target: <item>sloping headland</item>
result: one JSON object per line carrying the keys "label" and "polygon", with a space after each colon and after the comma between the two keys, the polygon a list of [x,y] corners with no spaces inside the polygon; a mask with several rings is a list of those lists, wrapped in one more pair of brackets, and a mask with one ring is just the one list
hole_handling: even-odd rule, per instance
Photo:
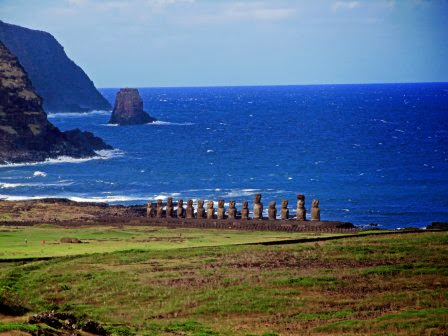
{"label": "sloping headland", "polygon": [[47,32],[30,29],[0,21],[0,39],[12,53],[16,55],[29,77],[38,95],[43,98],[43,109],[48,112],[86,112],[94,110],[110,110],[112,105],[101,95],[87,75],[81,68],[68,58],[63,48],[53,36]]}
{"label": "sloping headland", "polygon": [[51,158],[66,156],[77,158],[96,156],[95,150],[113,149],[99,138],[88,132],[84,132],[79,129],[63,132],[49,122],[42,106],[42,99],[35,91],[25,71],[17,59],[1,41],[0,44],[0,164],[42,161]]}

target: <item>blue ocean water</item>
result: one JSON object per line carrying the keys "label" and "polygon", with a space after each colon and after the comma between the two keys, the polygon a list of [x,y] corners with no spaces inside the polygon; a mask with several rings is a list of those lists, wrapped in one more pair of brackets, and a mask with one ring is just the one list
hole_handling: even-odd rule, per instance
{"label": "blue ocean water", "polygon": [[[290,200],[290,208],[295,208],[296,193],[305,193],[307,209],[313,198],[319,198],[322,218],[349,221],[358,224],[375,223],[387,228],[410,226],[422,227],[434,221],[448,221],[448,83],[422,84],[334,85],[241,87],[168,88],[140,88],[145,108],[160,121],[149,125],[115,127],[106,125],[111,112],[100,111],[89,114],[57,114],[49,116],[50,121],[64,130],[75,128],[92,131],[117,149],[108,159],[73,161],[68,159],[42,164],[18,166],[4,166],[0,168],[0,197],[11,199],[49,197],[69,197],[76,200],[99,201],[127,204],[140,204],[152,199],[169,197],[237,200],[239,204],[244,200],[252,200],[254,193],[262,192],[264,205],[275,199],[279,208],[282,198]],[[117,89],[101,89],[102,94],[113,103]]]}

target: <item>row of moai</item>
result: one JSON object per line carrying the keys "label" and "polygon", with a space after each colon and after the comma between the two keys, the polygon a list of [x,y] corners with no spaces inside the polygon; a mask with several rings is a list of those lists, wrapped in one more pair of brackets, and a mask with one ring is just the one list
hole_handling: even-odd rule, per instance
{"label": "row of moai", "polygon": [[[176,214],[175,213],[172,198],[168,198],[165,209],[162,200],[157,200],[157,205],[149,201],[147,207],[147,216],[154,218],[185,218],[190,219],[194,218],[203,219],[236,219],[238,214],[235,200],[230,200],[226,216],[225,211],[225,200],[218,200],[218,207],[215,214],[214,201],[207,201],[207,209],[205,209],[203,200],[198,200],[198,207],[195,216],[195,209],[193,205],[193,200],[188,200],[185,209],[183,199],[178,200]],[[297,198],[296,220],[302,221],[306,221],[305,195],[299,194]],[[261,201],[261,194],[256,194],[254,198],[253,219],[259,220],[263,219],[263,204]],[[312,200],[311,221],[320,221],[320,217],[319,200]],[[268,220],[276,220],[277,216],[276,201],[270,201],[268,211]],[[286,220],[290,219],[288,205],[288,200],[282,200],[281,207],[281,219]],[[240,219],[249,220],[249,212],[248,201],[243,201],[240,215]]]}

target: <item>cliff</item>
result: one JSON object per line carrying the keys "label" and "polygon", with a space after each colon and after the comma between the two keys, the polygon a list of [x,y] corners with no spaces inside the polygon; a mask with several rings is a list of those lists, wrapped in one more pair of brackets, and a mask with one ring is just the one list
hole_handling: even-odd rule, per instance
{"label": "cliff", "polygon": [[43,161],[48,158],[54,158],[60,156],[69,156],[78,158],[96,156],[95,150],[112,148],[104,143],[101,139],[88,132],[83,132],[77,129],[72,131],[62,132],[47,120],[47,116],[42,107],[42,98],[36,94],[26,73],[16,57],[0,41],[0,163]]}
{"label": "cliff", "polygon": [[43,98],[45,112],[84,112],[94,110],[110,110],[112,105],[98,92],[93,83],[81,68],[68,58],[63,48],[52,35],[46,32],[28,29],[0,21],[0,39],[13,54],[17,56],[21,64],[26,71],[38,95]]}
{"label": "cliff", "polygon": [[109,123],[112,124],[128,125],[143,124],[153,122],[157,120],[152,117],[147,113],[143,110],[143,103],[141,98],[137,89],[131,88],[124,88],[119,91],[116,96],[115,104]]}

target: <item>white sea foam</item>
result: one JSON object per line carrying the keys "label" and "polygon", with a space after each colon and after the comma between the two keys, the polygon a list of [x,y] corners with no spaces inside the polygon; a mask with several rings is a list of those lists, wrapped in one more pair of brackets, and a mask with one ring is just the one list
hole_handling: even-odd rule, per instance
{"label": "white sea foam", "polygon": [[46,177],[47,175],[47,173],[40,171],[36,171],[33,173],[33,177]]}
{"label": "white sea foam", "polygon": [[99,150],[94,152],[98,155],[93,157],[79,158],[75,158],[67,156],[60,156],[56,158],[51,158],[44,160],[46,161],[38,162],[16,163],[11,163],[0,165],[0,168],[7,167],[13,167],[32,166],[48,164],[71,163],[81,163],[92,160],[101,160],[124,156],[122,155],[125,153],[118,149],[111,150]]}
{"label": "white sea foam", "polygon": [[188,122],[181,123],[171,122],[157,120],[157,121],[150,123],[145,124],[147,125],[151,125],[160,126],[160,125],[165,126],[189,126],[194,125],[194,123]]}
{"label": "white sea foam", "polygon": [[60,181],[62,182],[52,183],[6,183],[0,182],[0,189],[8,189],[26,187],[55,187],[68,186],[73,184],[75,182],[71,181]]}
{"label": "white sea foam", "polygon": [[120,125],[118,124],[113,124],[107,123],[109,124],[101,124],[101,126],[114,127],[116,127]]}
{"label": "white sea foam", "polygon": [[257,193],[261,192],[261,190],[257,189],[232,189],[223,194],[223,197],[239,197],[255,195]]}
{"label": "white sea foam", "polygon": [[146,200],[146,197],[129,196],[119,195],[112,195],[104,197],[95,197],[97,196],[88,197],[76,196],[58,195],[23,196],[0,195],[0,199],[5,200],[13,201],[32,200],[54,198],[65,198],[73,201],[80,202],[97,202],[101,203],[118,202],[135,201],[139,201]]}
{"label": "white sea foam", "polygon": [[98,115],[110,115],[112,111],[98,110],[93,110],[95,111],[87,112],[67,112],[55,113],[51,113],[47,114],[48,119],[49,118],[54,118],[73,117],[86,117]]}
{"label": "white sea foam", "polygon": [[75,196],[65,197],[73,201],[80,202],[100,202],[104,203],[115,202],[138,201],[146,200],[148,198],[144,197],[133,196],[115,195],[108,195],[110,196],[102,197],[95,197],[97,196],[87,197]]}
{"label": "white sea foam", "polygon": [[163,193],[158,195],[154,195],[152,199],[156,200],[160,199],[162,200],[166,200],[170,197],[177,197],[181,196],[181,193],[179,193],[175,192],[177,193],[173,193],[167,194]]}

